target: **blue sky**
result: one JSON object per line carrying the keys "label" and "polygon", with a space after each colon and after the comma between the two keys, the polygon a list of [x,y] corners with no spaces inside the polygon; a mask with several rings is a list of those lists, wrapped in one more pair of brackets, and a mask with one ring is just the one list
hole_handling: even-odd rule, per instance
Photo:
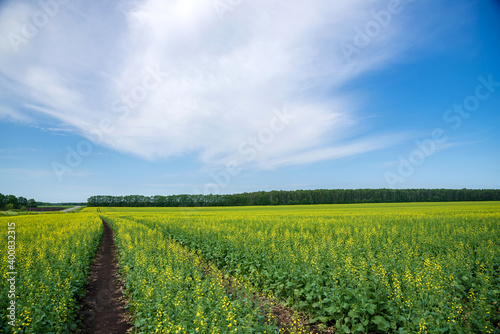
{"label": "blue sky", "polygon": [[232,193],[263,190],[337,188],[500,188],[500,1],[355,0],[349,1],[314,0],[310,1],[144,0],[91,2],[80,0],[15,1],[0,2],[0,192],[45,201],[84,201],[91,195],[210,193]]}

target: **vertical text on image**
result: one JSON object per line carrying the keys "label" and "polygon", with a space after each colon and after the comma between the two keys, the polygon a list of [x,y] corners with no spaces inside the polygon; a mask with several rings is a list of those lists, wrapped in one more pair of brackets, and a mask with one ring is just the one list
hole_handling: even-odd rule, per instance
{"label": "vertical text on image", "polygon": [[9,325],[14,326],[16,317],[16,275],[17,275],[15,263],[16,263],[16,237],[15,222],[9,222],[8,225],[8,229],[7,233],[8,239],[8,266],[7,279],[9,287],[8,294],[9,303],[7,309],[7,316],[9,320]]}

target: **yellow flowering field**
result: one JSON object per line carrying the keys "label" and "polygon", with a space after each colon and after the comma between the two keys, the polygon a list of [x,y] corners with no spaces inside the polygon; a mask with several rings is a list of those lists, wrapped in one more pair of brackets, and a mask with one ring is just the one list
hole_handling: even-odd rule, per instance
{"label": "yellow flowering field", "polygon": [[[76,328],[78,304],[76,299],[83,294],[86,280],[89,273],[89,267],[92,261],[102,233],[102,223],[97,214],[57,214],[0,218],[0,222],[3,230],[0,246],[4,255],[1,259],[2,278],[0,285],[2,293],[0,297],[1,333],[68,333]],[[15,301],[15,319],[9,319],[11,300]],[[7,256],[8,248],[11,256]]]}
{"label": "yellow flowering field", "polygon": [[273,333],[274,326],[267,324],[258,304],[240,297],[236,289],[228,293],[220,272],[203,264],[198,257],[164,235],[161,230],[154,228],[135,220],[115,217],[107,220],[112,226],[120,255],[119,260],[130,308],[134,317],[135,330],[140,333]]}
{"label": "yellow flowering field", "polygon": [[[145,322],[154,318],[158,328],[166,328],[175,333],[173,325],[180,325],[179,319],[185,319],[206,326],[215,319],[209,312],[225,305],[218,292],[211,298],[207,293],[216,289],[208,288],[203,296],[197,291],[200,304],[211,302],[203,299],[214,298],[216,305],[201,308],[203,316],[197,316],[199,302],[181,307],[166,306],[159,291],[164,291],[163,274],[183,284],[201,279],[195,273],[188,277],[180,267],[196,267],[190,259],[184,264],[171,254],[184,251],[169,243],[165,246],[156,240],[171,239],[208,261],[224,273],[259,290],[262,294],[277,299],[308,317],[313,322],[335,327],[339,333],[498,333],[500,318],[499,308],[500,288],[500,203],[496,202],[428,203],[210,208],[102,208],[103,216],[112,223],[117,232],[125,273],[139,275],[129,282],[136,309],[148,303],[150,312],[142,315]],[[174,312],[186,312],[184,316]],[[136,272],[137,267],[145,268]]]}

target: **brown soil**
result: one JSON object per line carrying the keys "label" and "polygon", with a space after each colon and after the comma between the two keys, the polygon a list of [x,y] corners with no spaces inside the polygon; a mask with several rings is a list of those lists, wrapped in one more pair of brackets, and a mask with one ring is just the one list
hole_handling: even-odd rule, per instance
{"label": "brown soil", "polygon": [[56,211],[60,211],[66,209],[66,207],[29,207],[25,210],[32,212],[41,212],[45,211],[49,212]]}
{"label": "brown soil", "polygon": [[[310,324],[306,317],[303,315],[294,315],[295,312],[292,309],[276,303],[272,304],[271,315],[275,319],[277,324],[282,331],[281,333],[287,334],[293,332],[294,324],[300,324],[301,328],[307,329],[306,333],[321,334],[326,334],[335,333],[335,329],[332,327],[325,327],[324,329],[320,329],[316,324]],[[294,322],[294,318],[296,319]]]}
{"label": "brown soil", "polygon": [[80,313],[83,323],[83,328],[77,331],[77,333],[84,334],[120,334],[130,332],[132,327],[128,322],[131,315],[124,309],[125,305],[122,292],[123,286],[119,280],[116,262],[115,258],[116,248],[113,237],[113,232],[108,223],[103,220],[103,236],[99,246],[94,264],[92,266],[87,293],[81,303]]}

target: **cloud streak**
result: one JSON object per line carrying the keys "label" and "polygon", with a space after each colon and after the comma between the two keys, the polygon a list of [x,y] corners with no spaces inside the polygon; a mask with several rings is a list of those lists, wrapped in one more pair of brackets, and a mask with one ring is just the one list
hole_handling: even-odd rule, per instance
{"label": "cloud streak", "polygon": [[[342,90],[343,86],[353,81],[361,74],[381,68],[412,43],[401,22],[395,19],[348,65],[338,46],[353,37],[355,26],[363,26],[370,18],[370,11],[386,5],[358,0],[338,2],[323,0],[282,2],[257,0],[246,2],[225,13],[222,20],[209,0],[155,0],[91,3],[75,0],[60,8],[58,12],[42,30],[16,53],[5,37],[0,42],[0,98],[9,104],[0,110],[0,116],[22,122],[43,116],[52,118],[75,128],[83,136],[93,138],[90,133],[106,120],[111,126],[101,139],[103,145],[151,160],[196,153],[205,165],[219,165],[237,156],[239,145],[267,125],[275,110],[285,108],[294,115],[293,122],[260,152],[253,163],[261,168],[271,168],[350,156],[384,148],[397,142],[366,134],[359,139],[361,118],[357,112],[365,102],[362,97]],[[0,11],[0,25],[4,31],[20,31],[20,26],[40,8],[30,2],[10,1]]]}

